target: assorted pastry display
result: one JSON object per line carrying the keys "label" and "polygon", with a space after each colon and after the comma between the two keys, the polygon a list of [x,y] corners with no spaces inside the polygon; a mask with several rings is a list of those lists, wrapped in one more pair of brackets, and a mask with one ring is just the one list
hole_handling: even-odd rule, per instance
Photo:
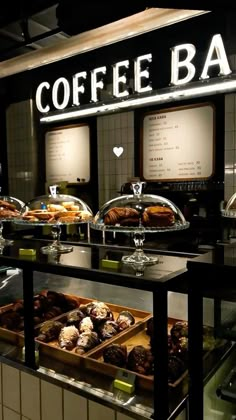
{"label": "assorted pastry display", "polygon": [[[137,345],[134,345],[129,352],[125,343],[121,344],[112,343],[104,348],[103,353],[103,362],[127,369],[142,375],[153,375],[154,371],[154,350],[153,346],[154,328],[153,318],[150,318],[147,322],[146,329],[146,333],[150,338],[149,346],[145,346],[141,343]],[[188,323],[184,321],[176,321],[172,327],[168,336],[168,379],[169,383],[173,383],[181,377],[188,368]],[[208,351],[213,350],[217,345],[217,341],[214,337],[212,328],[204,326],[203,329],[203,350]]]}
{"label": "assorted pastry display", "polygon": [[93,214],[88,210],[82,210],[80,205],[73,201],[63,201],[59,204],[54,204],[50,203],[41,206],[44,208],[30,209],[26,210],[21,216],[22,220],[31,222],[50,223],[72,223],[85,222],[91,219]]}
{"label": "assorted pastry display", "polygon": [[0,199],[0,219],[12,219],[19,218],[21,214],[20,213],[16,206],[13,202],[9,202],[6,200]]}
{"label": "assorted pastry display", "polygon": [[175,217],[174,213],[172,209],[166,206],[158,205],[148,206],[142,211],[139,211],[134,208],[128,207],[114,207],[108,210],[104,217],[104,224],[110,226],[127,226],[133,227],[137,226],[142,225],[146,227],[165,227],[172,226],[175,222]]}
{"label": "assorted pastry display", "polygon": [[[63,313],[65,313],[78,307],[79,303],[78,299],[68,295],[51,290],[47,290],[49,291],[44,291],[34,296],[33,302],[34,304],[34,324],[36,325],[53,318]],[[4,311],[3,309],[0,313],[0,327],[8,329],[16,332],[23,331],[24,327],[24,299],[18,299],[11,305],[10,309]],[[41,334],[45,334],[45,330],[43,330]]]}
{"label": "assorted pastry display", "polygon": [[78,307],[67,313],[65,322],[60,322],[60,317],[56,320],[45,321],[40,327],[36,339],[47,343],[55,341],[56,346],[64,350],[72,350],[77,354],[82,355],[104,341],[115,336],[120,332],[128,328],[135,323],[135,319],[129,311],[125,310],[118,313],[115,320],[114,314],[111,310],[108,305],[100,301],[92,301],[83,305],[82,302]]}

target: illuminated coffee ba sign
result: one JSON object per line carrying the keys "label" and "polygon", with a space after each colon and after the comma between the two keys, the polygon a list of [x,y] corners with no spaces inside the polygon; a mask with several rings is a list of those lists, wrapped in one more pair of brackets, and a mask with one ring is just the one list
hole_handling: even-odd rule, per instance
{"label": "illuminated coffee ba sign", "polygon": [[[43,114],[57,110],[63,110],[72,106],[81,107],[81,96],[85,94],[85,82],[89,77],[90,103],[94,104],[100,101],[98,92],[105,89],[105,85],[103,79],[107,72],[107,66],[104,65],[89,72],[85,71],[80,71],[73,75],[71,81],[64,77],[57,78],[52,85],[47,81],[42,82],[37,88],[36,93],[36,105],[39,112]],[[150,78],[149,66],[152,61],[152,54],[149,53],[138,57],[133,60],[126,60],[116,63],[112,67],[112,94],[114,99],[128,99],[130,94],[128,89],[129,83],[126,72],[133,64],[134,86],[134,93],[138,94],[152,91],[152,82]],[[194,79],[196,73],[196,69],[193,63],[193,59],[196,54],[196,47],[192,44],[185,43],[171,48],[171,76],[170,85],[175,86],[186,85]],[[204,80],[209,79],[209,71],[213,66],[219,70],[218,76],[227,76],[232,72],[229,65],[222,38],[220,34],[216,34],[212,38],[206,57],[199,79]],[[50,96],[51,102],[51,106],[44,98]],[[184,69],[184,77],[180,74]],[[184,56],[184,59],[180,58]]]}

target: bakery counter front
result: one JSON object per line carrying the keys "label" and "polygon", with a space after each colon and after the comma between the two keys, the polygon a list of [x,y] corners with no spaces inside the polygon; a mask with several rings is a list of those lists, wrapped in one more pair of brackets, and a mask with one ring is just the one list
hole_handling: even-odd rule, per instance
{"label": "bakery counter front", "polygon": [[[2,382],[4,390],[9,386],[9,378],[4,376],[6,371],[10,369],[11,376],[17,375],[52,385],[63,394],[63,399],[68,391],[76,398],[84,398],[89,404],[98,404],[99,409],[108,410],[102,417],[111,412],[111,419],[152,418],[163,420],[183,416],[188,396],[188,331],[186,266],[192,256],[152,251],[157,257],[157,263],[146,267],[141,274],[135,267],[122,263],[121,257],[130,253],[130,249],[101,246],[73,246],[72,252],[64,254],[45,254],[41,251],[46,241],[15,240],[13,245],[4,247],[0,256],[2,271],[0,275],[0,347],[3,377]],[[209,327],[204,337],[205,343],[211,343],[210,347],[206,345],[204,360],[208,366],[223,347],[222,342],[214,342],[212,332]],[[25,412],[18,413],[31,420],[30,415]],[[88,415],[87,420],[94,420]]]}

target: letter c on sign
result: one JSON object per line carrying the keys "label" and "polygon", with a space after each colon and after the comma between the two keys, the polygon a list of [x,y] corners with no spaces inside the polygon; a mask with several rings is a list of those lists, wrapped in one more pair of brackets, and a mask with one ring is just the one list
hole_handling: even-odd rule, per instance
{"label": "letter c on sign", "polygon": [[38,87],[36,93],[36,104],[37,108],[41,113],[45,113],[49,112],[50,108],[49,104],[44,107],[42,105],[41,98],[43,89],[50,89],[50,84],[47,82],[42,82]]}

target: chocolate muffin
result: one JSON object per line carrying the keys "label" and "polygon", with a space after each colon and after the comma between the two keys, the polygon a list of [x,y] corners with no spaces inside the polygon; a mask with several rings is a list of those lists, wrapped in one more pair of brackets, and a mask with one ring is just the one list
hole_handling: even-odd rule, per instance
{"label": "chocolate muffin", "polygon": [[124,367],[126,366],[127,358],[127,347],[124,345],[117,344],[113,343],[115,344],[111,344],[104,349],[103,352],[103,356],[104,362],[120,367]]}
{"label": "chocolate muffin", "polygon": [[153,370],[153,365],[154,359],[151,351],[147,349],[143,346],[142,345],[138,345],[133,347],[128,356],[127,364],[127,368],[135,372],[146,375],[151,374]]}

